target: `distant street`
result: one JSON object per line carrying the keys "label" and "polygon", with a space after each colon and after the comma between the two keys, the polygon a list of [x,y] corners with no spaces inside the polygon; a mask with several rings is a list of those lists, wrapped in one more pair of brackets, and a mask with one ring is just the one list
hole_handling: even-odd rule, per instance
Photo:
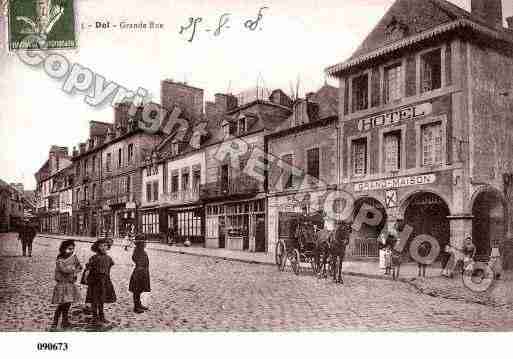
{"label": "distant street", "polygon": [[[112,277],[118,296],[118,303],[106,306],[106,315],[113,325],[113,330],[120,331],[259,330],[513,330],[513,316],[511,311],[474,304],[470,304],[418,294],[413,288],[403,283],[346,276],[344,286],[335,285],[331,281],[317,280],[309,272],[298,277],[289,272],[279,273],[274,266],[249,264],[148,250],[153,292],[142,299],[152,310],[142,314],[134,314],[128,284],[132,267],[131,254],[116,246],[110,252],[116,264],[113,268]],[[0,235],[0,331],[44,331],[48,329],[54,309],[50,303],[54,282],[54,266],[59,240],[35,238],[33,258],[20,257],[20,246],[14,235]],[[72,330],[88,330],[88,316],[84,314],[80,303],[72,311],[71,321],[77,326]],[[83,264],[90,255],[90,244],[78,243],[77,254]]]}

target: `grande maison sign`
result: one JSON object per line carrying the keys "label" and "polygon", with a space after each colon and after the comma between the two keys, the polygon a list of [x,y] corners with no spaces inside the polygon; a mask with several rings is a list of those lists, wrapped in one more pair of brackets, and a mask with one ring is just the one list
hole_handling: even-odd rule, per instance
{"label": "grande maison sign", "polygon": [[430,174],[419,175],[413,176],[401,177],[382,180],[373,181],[358,183],[354,185],[354,191],[359,192],[373,190],[379,190],[397,188],[418,185],[433,184],[436,180],[436,174],[432,173]]}
{"label": "grande maison sign", "polygon": [[428,115],[432,113],[432,103],[425,103],[417,105],[398,109],[372,117],[358,120],[357,124],[359,131],[366,131],[376,127],[391,125],[403,121],[408,120],[412,120],[419,117]]}

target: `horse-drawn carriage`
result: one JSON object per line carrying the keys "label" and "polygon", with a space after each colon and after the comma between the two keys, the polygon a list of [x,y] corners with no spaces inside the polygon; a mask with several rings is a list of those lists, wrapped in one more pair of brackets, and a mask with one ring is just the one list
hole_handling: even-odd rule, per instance
{"label": "horse-drawn carriage", "polygon": [[[336,281],[341,281],[341,266],[349,236],[350,228],[346,225],[340,223],[336,230],[331,231],[323,230],[324,224],[324,218],[320,212],[312,216],[298,215],[291,216],[283,225],[288,226],[288,236],[284,238],[280,237],[275,248],[275,261],[280,271],[284,271],[288,262],[296,276],[301,272],[301,263],[309,263],[314,274],[322,275],[326,277],[333,274]],[[336,269],[340,266],[340,270]]]}

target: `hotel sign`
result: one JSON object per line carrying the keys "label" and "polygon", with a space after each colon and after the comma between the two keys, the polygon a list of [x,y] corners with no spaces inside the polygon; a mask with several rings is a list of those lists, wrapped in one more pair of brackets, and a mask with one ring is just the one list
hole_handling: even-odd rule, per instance
{"label": "hotel sign", "polygon": [[423,104],[407,107],[395,110],[376,116],[368,118],[358,120],[357,125],[359,131],[366,131],[376,127],[386,126],[398,123],[398,122],[407,120],[411,120],[415,119],[419,117],[428,115],[432,113],[432,103],[423,103]]}
{"label": "hotel sign", "polygon": [[395,178],[383,180],[364,182],[355,184],[354,189],[355,192],[358,192],[374,190],[385,190],[395,188],[405,187],[409,186],[418,185],[433,184],[436,180],[436,174],[426,174],[424,175],[412,176]]}

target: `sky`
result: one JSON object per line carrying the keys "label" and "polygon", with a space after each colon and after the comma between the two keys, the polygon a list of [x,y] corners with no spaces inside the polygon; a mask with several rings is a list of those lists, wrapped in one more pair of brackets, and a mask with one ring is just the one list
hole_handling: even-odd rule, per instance
{"label": "sky", "polygon": [[[205,89],[205,100],[211,100],[214,94],[220,92],[236,93],[260,85],[270,89],[281,88],[287,92],[299,83],[300,94],[317,90],[326,80],[323,70],[328,66],[346,60],[392,4],[393,0],[209,0],[75,0],[77,25],[78,49],[62,52],[72,64],[79,63],[105,78],[134,91],[141,87],[148,90],[152,99],[159,101],[160,80],[169,78]],[[5,52],[6,18],[0,16],[0,134],[0,178],[8,182],[23,182],[27,190],[35,187],[34,173],[45,163],[51,145],[72,147],[87,139],[89,120],[113,122],[113,109],[108,105],[93,107],[84,102],[85,94],[78,92],[70,96],[62,91],[63,82],[50,78],[42,68],[34,68],[25,64],[16,56]],[[120,22],[137,23],[142,22],[162,23],[165,28],[157,30],[132,30],[119,28]],[[188,24],[190,17],[203,19],[197,25],[195,38],[189,42],[191,29],[180,35],[179,28]],[[244,25],[245,21],[255,19],[261,7],[267,7],[257,29],[251,32]],[[224,27],[218,37],[213,35],[222,13],[230,13],[228,27]],[[504,1],[504,16],[513,16],[513,1]],[[96,22],[119,24],[117,28],[95,29]],[[471,0],[452,0],[456,4],[469,10]]]}

